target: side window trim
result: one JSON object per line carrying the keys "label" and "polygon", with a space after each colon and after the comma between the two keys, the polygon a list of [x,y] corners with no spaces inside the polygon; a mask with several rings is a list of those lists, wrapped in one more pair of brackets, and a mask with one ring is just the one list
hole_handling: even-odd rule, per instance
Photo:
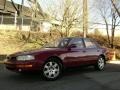
{"label": "side window trim", "polygon": [[96,48],[100,48],[100,46],[97,42],[92,39],[90,39],[92,43],[94,43],[96,46]]}
{"label": "side window trim", "polygon": [[[74,38],[70,41],[69,45],[73,44],[73,43],[76,39],[78,42],[78,40],[82,42],[83,47],[84,49],[85,48],[84,41],[83,43],[83,38]],[[83,48],[78,47],[76,48],[81,49]]]}

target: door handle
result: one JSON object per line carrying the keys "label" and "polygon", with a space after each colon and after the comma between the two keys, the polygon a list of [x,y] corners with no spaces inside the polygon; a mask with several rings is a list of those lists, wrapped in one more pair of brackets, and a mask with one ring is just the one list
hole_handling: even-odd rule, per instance
{"label": "door handle", "polygon": [[101,51],[99,50],[98,48],[97,52]]}
{"label": "door handle", "polygon": [[87,51],[83,50],[83,54],[84,53]]}

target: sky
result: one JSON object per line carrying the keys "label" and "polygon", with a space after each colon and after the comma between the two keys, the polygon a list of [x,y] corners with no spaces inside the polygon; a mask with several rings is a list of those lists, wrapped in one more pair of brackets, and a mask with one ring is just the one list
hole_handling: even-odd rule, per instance
{"label": "sky", "polygon": [[[20,4],[21,4],[22,0],[13,0],[15,3]],[[29,6],[29,5],[27,1],[28,0],[24,0],[24,5]],[[12,0],[7,0],[10,1]]]}
{"label": "sky", "polygon": [[[91,22],[95,22],[93,23],[99,22],[100,23],[104,23],[101,19],[100,15],[95,11],[94,2],[94,0],[88,0],[88,14],[89,14],[88,18],[89,20],[87,21]],[[56,5],[56,7],[53,8],[57,9],[57,6],[58,4],[59,6],[60,1],[63,1],[61,0],[39,0],[40,4],[42,8],[46,13],[47,10],[48,12],[47,7],[52,7],[54,3],[55,5],[56,3],[55,7]],[[97,24],[98,28],[105,28],[105,26],[101,25],[98,26]],[[92,28],[96,26],[97,25],[92,26],[91,24],[90,28]],[[80,2],[81,4],[80,5],[82,6],[82,2]],[[96,16],[97,13],[97,18]],[[81,1],[82,1],[83,0],[81,0]]]}
{"label": "sky", "polygon": [[[101,17],[100,13],[99,13],[95,7],[95,4],[96,0],[88,0],[88,15],[89,13],[88,18],[89,18],[88,22],[90,22],[91,22],[91,24],[89,23],[89,29],[91,32],[97,28],[101,30],[102,33],[103,31],[105,35],[107,33],[105,32],[106,30],[105,31],[106,27],[105,24],[102,18]],[[47,11],[47,8],[45,7],[53,6],[53,4],[55,4],[57,5],[55,6],[59,5],[60,1],[63,1],[61,0],[39,0],[41,6],[44,11]],[[108,18],[107,16],[108,22],[109,23],[111,23],[111,18]],[[107,0],[105,1],[107,2],[103,4],[105,4],[105,6],[109,4],[108,3]],[[115,28],[118,30],[116,30],[117,32],[120,27]],[[92,23],[101,23],[99,24],[92,24]],[[99,4],[98,2],[98,6],[99,8]],[[111,29],[110,25],[109,28],[110,29]],[[109,9],[108,14],[110,11]],[[108,32],[111,33],[111,32],[112,31]],[[82,6],[82,1],[81,4]],[[56,9],[57,7],[54,8]]]}
{"label": "sky", "polygon": [[[48,10],[47,11],[48,7],[52,7],[52,8],[55,8],[56,10],[57,6],[59,6],[59,5],[61,3],[62,0],[38,0],[41,6],[41,7],[44,12],[47,12]],[[95,17],[96,16],[96,12],[93,12],[94,11],[94,8],[93,8],[93,2],[94,2],[94,0],[88,0],[88,8],[89,10],[88,10],[89,12],[88,13],[89,13],[89,22],[93,22],[94,21],[95,22],[94,20],[96,19]],[[20,4],[22,2],[22,0],[13,0],[14,2]],[[27,2],[27,0],[24,0],[24,5],[29,6],[28,2]],[[98,21],[102,23],[102,21],[99,20],[98,17],[96,21],[98,22]],[[81,5],[82,5],[82,2],[81,2]],[[102,26],[104,28],[104,26]],[[55,5],[52,5],[55,4]],[[101,26],[98,26],[101,27]],[[93,28],[91,27],[91,28]],[[10,1],[10,0],[9,0]],[[59,12],[58,12],[59,13]],[[91,12],[92,12],[92,13]],[[59,15],[59,14],[58,14]]]}
{"label": "sky", "polygon": [[[48,8],[46,7],[51,7],[56,9],[59,4],[60,4],[62,0],[38,0],[38,1],[40,4],[43,11],[45,12],[49,11],[47,10]],[[88,0],[88,9],[89,13],[88,11],[89,17],[89,21],[92,21],[90,20],[95,19],[96,13],[98,17],[97,20],[99,20],[101,23],[101,19],[100,16],[96,11],[95,7],[94,6],[94,1],[96,0]],[[15,3],[20,4],[22,1],[23,0],[13,0]],[[24,0],[24,4],[25,6],[29,6],[28,1],[26,0]],[[7,0],[10,1],[12,0]],[[82,6],[82,1],[81,4]],[[55,4],[57,5],[52,5]],[[81,1],[83,0],[79,0]],[[100,21],[99,19],[100,17]],[[94,21],[94,22],[95,22],[96,21]]]}
{"label": "sky", "polygon": [[[41,7],[43,9],[44,12],[47,12],[48,10],[47,11],[48,7],[51,7],[56,9],[60,2],[61,3],[62,0],[38,0],[41,6]],[[89,11],[89,20],[91,21],[91,19],[93,19],[94,16],[95,15],[95,13],[90,13],[90,12],[92,12],[94,9],[92,7],[93,6],[93,2],[94,0],[88,0],[88,7],[89,7],[89,10],[88,11]],[[22,0],[13,0],[15,3],[20,4],[22,2]],[[29,6],[28,1],[27,0],[24,0],[24,5]],[[53,3],[57,5],[54,6]],[[82,2],[81,2],[81,5],[82,5]],[[10,0],[8,0],[9,2]],[[81,0],[82,1],[82,0]]]}
{"label": "sky", "polygon": [[[104,23],[101,17],[100,16],[100,15],[96,10],[94,6],[94,1],[96,0],[88,0],[88,12],[89,16],[88,19],[89,17],[89,22],[92,22],[97,23],[95,22],[99,23],[103,23],[104,24]],[[62,0],[38,0],[40,4],[43,11],[46,12],[48,11],[48,7],[51,7],[57,9],[57,5],[58,7],[59,5],[60,4]],[[96,29],[95,28],[105,29],[106,28],[105,25],[101,25],[96,24],[92,25],[94,24],[89,24],[89,29],[90,27],[92,31],[92,28]],[[20,4],[22,0],[13,0],[14,2]],[[26,1],[28,0],[24,0],[24,5],[29,6],[28,2]],[[82,6],[82,1],[81,4]],[[58,14],[59,16],[59,11]],[[56,5],[53,5],[54,4]]]}

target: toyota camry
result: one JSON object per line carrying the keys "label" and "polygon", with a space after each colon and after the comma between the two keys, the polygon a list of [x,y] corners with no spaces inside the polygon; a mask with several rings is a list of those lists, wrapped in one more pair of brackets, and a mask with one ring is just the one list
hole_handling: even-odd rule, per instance
{"label": "toyota camry", "polygon": [[93,40],[89,38],[81,38],[75,37],[72,37],[68,38],[63,38],[49,43],[45,45],[40,49],[35,50],[31,51],[27,51],[15,53],[8,56],[6,61],[5,64],[6,68],[9,70],[17,72],[24,73],[22,72],[40,71],[43,77],[48,80],[55,80],[61,76],[62,72],[65,68],[82,66],[85,65],[90,65],[94,66],[96,70],[102,71],[103,70],[107,59],[106,54],[106,49],[102,47],[96,42]]}

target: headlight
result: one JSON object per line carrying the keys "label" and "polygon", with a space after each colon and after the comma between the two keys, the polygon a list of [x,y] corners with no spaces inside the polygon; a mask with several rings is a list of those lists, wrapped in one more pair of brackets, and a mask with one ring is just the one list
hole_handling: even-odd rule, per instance
{"label": "headlight", "polygon": [[30,60],[34,60],[36,58],[34,56],[30,55],[21,55],[23,56],[18,56],[15,58],[19,61],[23,61]]}

